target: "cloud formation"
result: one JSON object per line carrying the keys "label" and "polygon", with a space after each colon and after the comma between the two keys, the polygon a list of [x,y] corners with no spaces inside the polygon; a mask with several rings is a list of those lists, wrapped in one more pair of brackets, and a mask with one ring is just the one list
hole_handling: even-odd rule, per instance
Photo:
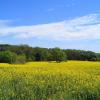
{"label": "cloud formation", "polygon": [[62,21],[60,22],[45,24],[36,25],[24,26],[20,26],[12,27],[14,26],[9,26],[7,22],[6,23],[2,21],[0,21],[0,37],[5,37],[9,36],[13,38],[18,38],[25,39],[25,38],[27,39],[35,37],[38,38],[43,38],[57,40],[70,40],[77,39],[75,40],[84,39],[100,39],[100,18],[99,20],[100,15],[98,14],[92,14],[88,15],[76,18],[69,20]]}

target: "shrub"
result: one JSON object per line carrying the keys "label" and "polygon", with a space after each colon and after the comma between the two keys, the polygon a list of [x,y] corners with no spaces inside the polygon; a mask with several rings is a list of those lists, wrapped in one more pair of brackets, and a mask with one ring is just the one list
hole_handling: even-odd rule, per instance
{"label": "shrub", "polygon": [[18,63],[25,63],[26,61],[26,56],[24,55],[18,55],[12,52],[8,51],[1,51],[0,54],[0,63],[7,63],[11,64]]}
{"label": "shrub", "polygon": [[0,52],[0,63],[10,63],[11,64],[15,62],[16,60],[17,55],[16,54],[9,51],[4,51]]}
{"label": "shrub", "polygon": [[22,63],[23,65],[26,61],[26,56],[24,55],[17,55],[15,63],[18,64]]}

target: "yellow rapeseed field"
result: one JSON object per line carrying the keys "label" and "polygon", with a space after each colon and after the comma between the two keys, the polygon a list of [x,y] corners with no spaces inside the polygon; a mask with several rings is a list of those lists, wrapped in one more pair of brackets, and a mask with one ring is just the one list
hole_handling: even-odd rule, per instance
{"label": "yellow rapeseed field", "polygon": [[100,100],[100,62],[96,62],[80,61],[68,61],[66,62],[57,63],[55,62],[30,62],[25,64],[19,65],[1,64],[0,65],[0,100]]}

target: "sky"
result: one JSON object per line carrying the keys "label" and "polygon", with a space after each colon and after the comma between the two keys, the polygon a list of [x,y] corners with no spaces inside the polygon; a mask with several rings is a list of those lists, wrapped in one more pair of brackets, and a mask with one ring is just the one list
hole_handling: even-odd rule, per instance
{"label": "sky", "polygon": [[29,45],[33,47],[37,47],[36,46],[49,48],[58,47],[66,49],[77,49],[94,51],[95,52],[100,53],[100,0],[0,0],[0,44],[17,44],[15,45],[25,44]]}

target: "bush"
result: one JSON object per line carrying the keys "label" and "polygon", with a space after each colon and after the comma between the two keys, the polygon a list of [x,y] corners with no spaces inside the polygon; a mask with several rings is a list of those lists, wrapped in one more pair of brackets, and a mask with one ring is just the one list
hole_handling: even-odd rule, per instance
{"label": "bush", "polygon": [[1,51],[0,54],[0,63],[7,63],[11,64],[18,63],[25,63],[26,61],[26,56],[24,55],[18,55],[12,52],[8,51]]}
{"label": "bush", "polygon": [[96,55],[96,61],[100,61],[100,54],[98,52]]}
{"label": "bush", "polygon": [[24,55],[17,55],[17,57],[15,63],[18,64],[24,64],[26,61],[26,56]]}
{"label": "bush", "polygon": [[15,62],[16,60],[17,55],[16,54],[9,51],[4,51],[0,52],[0,63],[10,63],[11,64]]}

